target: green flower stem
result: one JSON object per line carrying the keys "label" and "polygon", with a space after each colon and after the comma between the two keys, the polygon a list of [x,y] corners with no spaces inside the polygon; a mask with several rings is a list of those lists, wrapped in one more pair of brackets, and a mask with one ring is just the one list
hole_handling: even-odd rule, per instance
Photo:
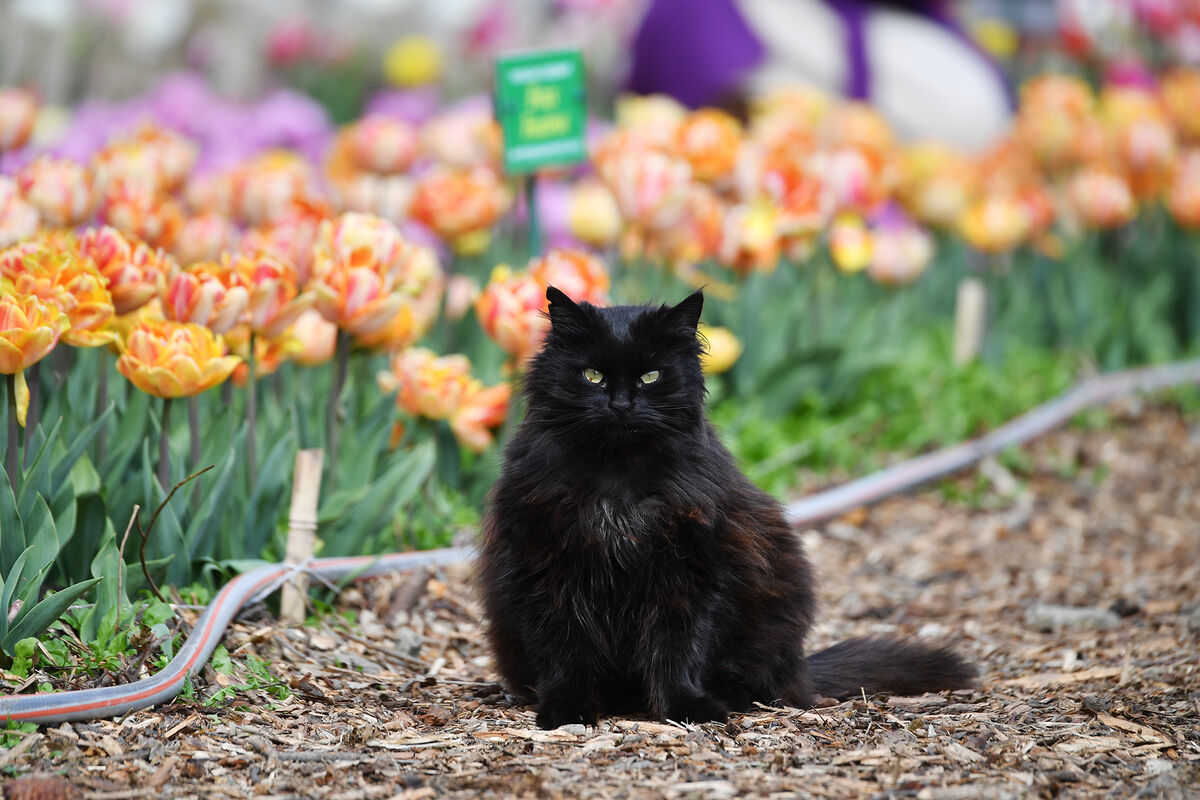
{"label": "green flower stem", "polygon": [[27,414],[24,438],[24,455],[23,466],[27,468],[33,455],[32,433],[37,429],[40,421],[40,410],[41,360],[29,366],[27,377],[29,393],[29,406]]}
{"label": "green flower stem", "polygon": [[246,360],[247,366],[247,410],[246,417],[248,426],[246,442],[246,461],[248,472],[249,488],[252,496],[255,487],[256,477],[256,462],[257,458],[256,447],[257,399],[256,374],[256,335],[252,330],[249,337],[249,353]]}
{"label": "green flower stem", "polygon": [[199,403],[198,396],[194,395],[188,398],[189,447],[191,468],[195,468],[201,458],[200,423]]}
{"label": "green flower stem", "polygon": [[350,345],[350,338],[348,332],[338,329],[335,359],[335,373],[333,386],[327,409],[326,427],[327,443],[328,484],[331,489],[335,484],[335,479],[339,433],[339,417],[341,409],[341,397],[348,373]]}
{"label": "green flower stem", "polygon": [[170,491],[169,456],[169,422],[172,398],[163,398],[160,431],[158,473],[159,482],[165,492]]}
{"label": "green flower stem", "polygon": [[7,374],[6,378],[8,405],[8,429],[5,467],[14,495],[18,494],[20,475],[20,466],[18,460],[18,432],[16,386],[16,374]]}
{"label": "green flower stem", "polygon": [[[105,411],[109,403],[108,380],[108,363],[105,347],[92,348],[96,355],[96,401],[94,414],[98,417]],[[100,426],[95,438],[96,456],[95,464],[98,469],[103,462],[106,451],[106,432],[107,424]]]}

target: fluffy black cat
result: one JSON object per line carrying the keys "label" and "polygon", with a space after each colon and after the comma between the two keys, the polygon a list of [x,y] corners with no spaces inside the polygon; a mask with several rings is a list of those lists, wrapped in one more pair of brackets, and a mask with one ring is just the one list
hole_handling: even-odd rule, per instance
{"label": "fluffy black cat", "polygon": [[704,299],[699,291],[673,307],[598,307],[573,301],[552,286],[547,293],[551,330],[525,377],[527,416],[505,450],[503,472],[492,491],[483,530],[478,576],[496,665],[511,692],[538,705],[537,724],[546,729],[569,723],[596,723],[600,715],[645,712],[663,720],[722,721],[730,710],[746,710],[755,701],[810,707],[818,696],[842,698],[865,691],[908,694],[970,686],[975,670],[953,652],[909,641],[853,638],[805,658],[803,645],[816,609],[812,569],[779,504],[741,474],[706,417],[697,328]]}

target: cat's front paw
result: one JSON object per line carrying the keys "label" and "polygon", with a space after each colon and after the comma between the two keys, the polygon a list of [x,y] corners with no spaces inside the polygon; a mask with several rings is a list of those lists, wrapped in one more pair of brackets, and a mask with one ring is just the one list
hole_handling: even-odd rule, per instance
{"label": "cat's front paw", "polygon": [[578,703],[562,702],[543,702],[539,707],[536,718],[537,725],[543,729],[553,729],[568,724],[582,724],[595,726],[598,722],[598,712],[594,706],[582,706]]}
{"label": "cat's front paw", "polygon": [[699,695],[694,697],[678,698],[671,704],[667,717],[675,721],[696,723],[711,722],[718,722],[723,723],[728,720],[729,709],[724,703],[707,695]]}

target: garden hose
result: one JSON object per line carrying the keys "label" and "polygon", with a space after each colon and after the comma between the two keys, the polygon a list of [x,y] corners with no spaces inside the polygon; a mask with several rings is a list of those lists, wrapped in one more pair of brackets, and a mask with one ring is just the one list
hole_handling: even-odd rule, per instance
{"label": "garden hose", "polygon": [[[1184,384],[1200,384],[1200,359],[1103,375],[1087,379],[1065,393],[977,439],[909,459],[868,476],[816,494],[786,506],[787,516],[793,525],[806,525],[827,519],[954,472],[986,456],[1030,440],[1062,424],[1082,410],[1131,393],[1159,391]],[[181,649],[165,668],[148,678],[124,685],[55,693],[0,697],[0,720],[45,724],[65,721],[109,717],[147,708],[171,699],[183,689],[186,679],[204,666],[236,612],[249,600],[282,584],[297,567],[283,564],[266,565],[240,575],[225,586],[200,617]],[[387,572],[457,563],[470,559],[473,548],[450,548],[374,556],[315,559],[302,566],[306,573],[328,580],[369,577]]]}

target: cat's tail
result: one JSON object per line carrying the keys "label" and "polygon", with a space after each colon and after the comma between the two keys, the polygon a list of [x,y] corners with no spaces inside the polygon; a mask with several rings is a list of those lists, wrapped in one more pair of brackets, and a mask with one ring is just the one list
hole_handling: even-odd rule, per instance
{"label": "cat's tail", "polygon": [[900,695],[913,695],[927,692],[972,687],[977,673],[975,668],[954,651],[913,641],[884,638],[851,638],[808,656],[813,688],[817,694],[838,699],[843,699],[864,693],[869,694],[883,692]]}

